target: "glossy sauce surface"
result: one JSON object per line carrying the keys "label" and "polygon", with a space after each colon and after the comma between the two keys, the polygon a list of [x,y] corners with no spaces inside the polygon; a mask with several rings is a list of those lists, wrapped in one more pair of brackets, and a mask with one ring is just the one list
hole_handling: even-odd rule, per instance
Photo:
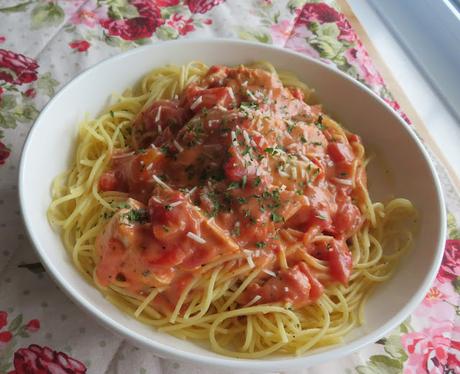
{"label": "glossy sauce surface", "polygon": [[[359,162],[352,143],[360,143],[359,137],[349,133],[345,136],[327,124],[330,119],[322,115],[320,106],[310,106],[304,102],[302,92],[296,88],[284,87],[277,77],[263,70],[213,66],[202,80],[187,87],[177,100],[158,100],[138,115],[133,125],[131,149],[113,155],[111,167],[100,177],[99,188],[104,191],[113,190],[127,192],[131,197],[126,206],[113,216],[97,239],[98,264],[95,271],[99,282],[106,286],[118,281],[132,291],[145,295],[155,286],[164,289],[152,304],[166,312],[173,309],[181,293],[194,278],[199,276],[203,267],[221,256],[243,252],[251,267],[265,269],[237,300],[240,305],[267,303],[288,303],[297,308],[317,300],[326,284],[336,282],[347,284],[351,269],[351,255],[345,241],[362,226],[363,217],[355,201],[359,199],[355,178],[365,183],[364,167],[356,177],[355,170]],[[306,264],[304,253],[327,263],[328,271],[320,276]],[[284,267],[283,252],[288,268]]]}

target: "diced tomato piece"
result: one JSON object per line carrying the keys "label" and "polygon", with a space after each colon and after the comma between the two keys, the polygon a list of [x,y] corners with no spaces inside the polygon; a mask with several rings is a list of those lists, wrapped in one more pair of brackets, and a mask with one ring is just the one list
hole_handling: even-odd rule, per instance
{"label": "diced tomato piece", "polygon": [[317,301],[324,291],[324,288],[320,281],[314,276],[308,267],[307,263],[301,262],[299,264],[299,268],[301,269],[304,274],[306,274],[309,280],[310,286],[310,290],[309,297],[312,302]]}
{"label": "diced tomato piece", "polygon": [[269,278],[262,286],[255,283],[251,284],[239,299],[239,303],[243,305],[251,301],[257,295],[262,296],[259,303],[278,302],[291,302],[296,307],[301,307],[310,303],[318,299],[323,292],[323,288],[321,284],[311,273],[305,263],[301,262],[288,269],[279,271],[276,278]]}
{"label": "diced tomato piece", "polygon": [[337,200],[338,206],[337,212],[333,218],[333,223],[336,233],[346,238],[352,235],[358,230],[361,225],[363,221],[362,215],[358,207],[352,203],[348,197],[345,197],[345,195],[340,193]]}
{"label": "diced tomato piece", "polygon": [[190,104],[190,109],[197,112],[204,108],[210,109],[215,106],[220,105],[227,108],[233,103],[233,99],[230,93],[231,88],[225,87],[217,87],[199,91]]}
{"label": "diced tomato piece", "polygon": [[196,246],[190,256],[185,259],[181,265],[182,269],[190,270],[195,269],[203,264],[205,264],[211,261],[215,255],[216,249],[214,248],[209,248],[209,246]]}
{"label": "diced tomato piece", "polygon": [[231,156],[224,165],[224,168],[225,174],[230,181],[234,182],[238,182],[242,180],[242,179],[246,174],[246,170],[244,166],[243,166],[238,158],[234,156]]}
{"label": "diced tomato piece", "polygon": [[[164,193],[166,196],[161,199],[157,197],[152,197],[149,201],[148,205],[152,224],[152,230],[153,234],[158,241],[168,244],[179,244],[184,238],[188,231],[197,232],[198,228],[198,223],[193,216],[193,208],[185,200],[184,196],[180,192],[173,191]],[[182,201],[180,205],[173,206],[168,205]]]}
{"label": "diced tomato piece", "polygon": [[179,246],[173,245],[167,248],[163,251],[161,256],[157,259],[149,261],[149,264],[155,267],[171,267],[179,264],[183,261],[186,256],[186,253]]}
{"label": "diced tomato piece", "polygon": [[156,138],[168,128],[174,135],[178,131],[187,120],[187,114],[184,108],[181,108],[176,101],[166,100],[159,100],[152,103],[150,107],[142,111],[136,118],[133,125],[132,137],[134,148],[143,148],[147,147],[151,144],[156,143]]}
{"label": "diced tomato piece", "polygon": [[350,146],[346,144],[338,142],[330,142],[327,147],[327,151],[329,155],[334,162],[345,162],[350,163],[354,160],[354,155],[352,150]]}
{"label": "diced tomato piece", "polygon": [[296,87],[290,87],[289,90],[293,96],[295,98],[302,101],[304,100],[304,92],[300,89]]}
{"label": "diced tomato piece", "polygon": [[193,279],[193,275],[189,274],[185,274],[173,282],[170,287],[169,287],[162,293],[174,307],[177,303],[182,293],[189,284]]}
{"label": "diced tomato piece", "polygon": [[352,135],[348,135],[347,138],[350,143],[361,143],[361,139],[358,135],[354,134],[350,134]]}
{"label": "diced tomato piece", "polygon": [[348,281],[351,273],[352,267],[352,259],[351,254],[347,246],[344,241],[338,241],[334,240],[330,245],[331,245],[328,252],[328,258],[331,276],[344,285],[348,285]]}
{"label": "diced tomato piece", "polygon": [[116,191],[119,186],[119,182],[116,176],[115,171],[111,170],[102,174],[99,180],[99,189],[102,191]]}

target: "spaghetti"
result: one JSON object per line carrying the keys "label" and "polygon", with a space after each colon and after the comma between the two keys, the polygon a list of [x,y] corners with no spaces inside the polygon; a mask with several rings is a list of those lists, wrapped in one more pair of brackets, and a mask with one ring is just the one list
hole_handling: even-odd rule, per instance
{"label": "spaghetti", "polygon": [[311,90],[291,74],[278,72],[267,61],[240,67],[211,66],[194,61],[184,66],[167,66],[153,70],[135,87],[126,91],[96,119],[84,121],[80,126],[74,162],[69,170],[55,180],[48,214],[50,222],[60,229],[64,243],[79,271],[113,303],[142,322],[181,338],[208,341],[215,352],[241,358],[258,358],[275,353],[299,355],[311,349],[339,343],[353,327],[363,323],[363,307],[374,285],[389,279],[401,256],[410,248],[416,213],[410,201],[398,197],[385,204],[371,202],[367,188],[365,150],[358,136],[346,130],[322,112],[321,105],[307,105]]}

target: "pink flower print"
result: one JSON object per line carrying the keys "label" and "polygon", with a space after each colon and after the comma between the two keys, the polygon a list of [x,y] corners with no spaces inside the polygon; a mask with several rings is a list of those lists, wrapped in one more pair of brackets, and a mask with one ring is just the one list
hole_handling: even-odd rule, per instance
{"label": "pink flower print", "polygon": [[7,37],[1,36],[0,37],[0,44],[4,42],[5,42],[6,38]]}
{"label": "pink flower print", "polygon": [[459,277],[460,277],[460,240],[453,240],[451,239],[446,241],[445,250],[443,259],[440,270],[436,278],[441,282],[450,282]]}
{"label": "pink flower print", "polygon": [[38,77],[37,70],[39,66],[36,60],[8,50],[0,49],[0,79],[13,84],[18,85],[35,81]]}
{"label": "pink flower print", "polygon": [[314,36],[312,32],[304,25],[296,25],[290,36],[285,44],[285,47],[295,51],[309,56],[313,58],[320,59],[320,55],[318,51],[313,48],[307,41]]}
{"label": "pink flower print", "polygon": [[182,15],[176,13],[167,21],[167,25],[170,26],[176,30],[179,34],[183,36],[184,35],[195,30],[195,27],[191,18],[186,18]]}
{"label": "pink flower print", "polygon": [[26,348],[22,348],[16,351],[14,355],[14,370],[8,374],[26,374],[30,373],[39,374],[53,373],[58,374],[62,373],[77,374],[83,374],[87,372],[87,369],[84,364],[62,352],[57,352],[47,347],[42,347],[34,344]]}
{"label": "pink flower print", "polygon": [[157,6],[162,7],[166,7],[175,6],[179,4],[179,0],[155,0]]}
{"label": "pink flower print", "polygon": [[298,22],[302,23],[307,24],[314,21],[321,23],[332,22],[336,22],[340,20],[341,14],[334,9],[330,6],[324,3],[306,3],[302,9],[299,17]]}
{"label": "pink flower print", "polygon": [[104,19],[100,21],[101,26],[106,29],[109,35],[114,36],[120,36],[122,39],[130,41],[151,37],[155,30],[165,22],[161,17],[160,9],[154,2],[146,0],[132,0],[131,3],[138,11],[140,16],[127,19],[120,19],[116,20],[110,19]]}
{"label": "pink flower print", "polygon": [[31,319],[26,325],[26,327],[25,327],[28,332],[37,332],[40,328],[40,321],[37,319]]}
{"label": "pink flower print", "polygon": [[358,38],[355,32],[346,18],[341,14],[340,16],[341,16],[340,20],[336,23],[340,31],[340,33],[338,37],[339,40],[345,41],[351,43],[355,43],[358,39]]}
{"label": "pink flower print", "polygon": [[384,85],[383,79],[380,75],[376,70],[369,56],[360,41],[358,41],[355,47],[347,50],[344,54],[344,56],[349,64],[355,68],[358,74],[359,78],[372,88],[376,89]]}
{"label": "pink flower print", "polygon": [[190,11],[195,14],[198,13],[203,14],[209,11],[213,8],[224,2],[226,0],[186,0],[184,4],[188,5]]}
{"label": "pink flower print", "polygon": [[24,92],[24,94],[25,96],[30,98],[34,98],[36,95],[36,90],[34,88],[30,88],[28,89]]}
{"label": "pink flower print", "polygon": [[449,282],[442,283],[436,280],[434,284],[425,297],[423,301],[415,311],[414,314],[418,319],[420,326],[430,327],[433,319],[449,321],[455,318],[456,311],[456,307],[459,303],[460,296],[456,292],[452,284]]}
{"label": "pink flower print", "polygon": [[436,322],[436,327],[432,327],[426,328],[419,332],[412,332],[402,336],[402,344],[408,355],[408,359],[405,364],[404,369],[404,374],[410,374],[427,373],[434,374],[455,373],[455,371],[460,365],[460,341],[456,340],[460,337],[460,326],[456,326],[452,323],[447,321],[445,322]]}
{"label": "pink flower print", "polygon": [[70,17],[70,22],[73,24],[78,25],[82,24],[91,28],[95,27],[98,23],[101,18],[103,17],[102,8],[97,8],[92,10],[83,8],[75,13]]}
{"label": "pink flower print", "polygon": [[276,24],[272,25],[270,30],[273,42],[273,44],[278,45],[284,46],[290,36],[294,26],[292,21],[290,20],[284,20]]}
{"label": "pink flower print", "polygon": [[7,325],[8,313],[4,311],[0,311],[0,329],[1,329]]}
{"label": "pink flower print", "polygon": [[0,140],[0,165],[2,165],[6,163],[6,161],[10,155],[11,153],[10,149],[2,142]]}
{"label": "pink flower print", "polygon": [[70,48],[74,49],[75,51],[82,52],[86,52],[89,48],[91,45],[88,41],[84,40],[76,40],[69,43]]}
{"label": "pink flower print", "polygon": [[4,344],[8,343],[12,338],[13,336],[11,332],[9,331],[2,331],[4,332],[0,332],[0,347]]}
{"label": "pink flower print", "polygon": [[431,287],[424,299],[422,303],[428,307],[431,307],[439,302],[442,302],[447,297],[436,287]]}

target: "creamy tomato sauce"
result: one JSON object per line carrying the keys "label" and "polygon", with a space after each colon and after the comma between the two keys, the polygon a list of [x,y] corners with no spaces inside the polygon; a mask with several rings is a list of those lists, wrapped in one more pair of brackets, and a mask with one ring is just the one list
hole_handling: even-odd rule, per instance
{"label": "creamy tomato sauce", "polygon": [[[355,202],[359,197],[352,177],[356,175],[365,183],[364,167],[358,174],[354,172],[359,162],[353,150],[353,143],[360,143],[359,137],[349,133],[345,136],[326,123],[330,119],[322,115],[320,107],[307,105],[299,88],[284,87],[277,77],[263,70],[238,67],[213,66],[202,80],[187,86],[178,99],[157,101],[138,115],[133,124],[130,150],[114,153],[111,166],[100,178],[99,187],[102,191],[125,191],[131,197],[126,206],[113,216],[97,239],[98,260],[96,274],[102,286],[122,281],[131,291],[146,295],[154,287],[165,289],[154,300],[155,307],[171,312],[185,287],[200,273],[203,266],[224,255],[243,252],[251,267],[265,269],[237,300],[242,305],[249,303],[289,303],[298,308],[318,299],[325,285],[336,282],[347,284],[352,266],[351,255],[345,241],[362,226],[363,217]],[[328,271],[319,278],[317,272],[305,263],[299,250],[327,263]],[[285,249],[298,243],[300,249],[290,253]],[[282,253],[286,253],[287,268],[283,267]],[[316,240],[321,234],[326,240]]]}

